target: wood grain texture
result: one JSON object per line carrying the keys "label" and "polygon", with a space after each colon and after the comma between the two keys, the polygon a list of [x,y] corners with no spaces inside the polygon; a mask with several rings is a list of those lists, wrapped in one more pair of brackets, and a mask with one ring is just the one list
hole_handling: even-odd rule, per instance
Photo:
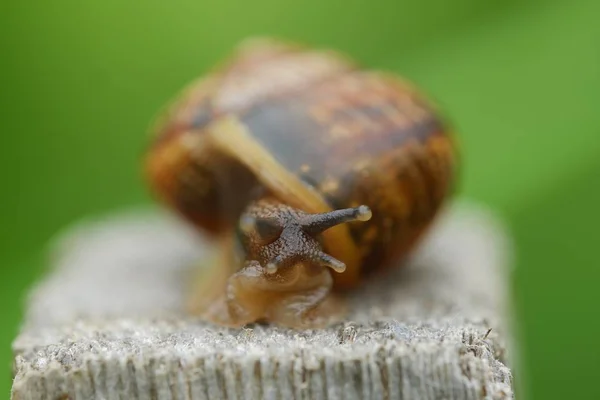
{"label": "wood grain texture", "polygon": [[208,244],[177,220],[153,211],[117,215],[101,221],[88,221],[68,230],[54,246],[49,274],[31,291],[21,332],[14,342],[14,368],[13,399],[67,398],[72,399],[400,399],[508,399],[514,397],[509,348],[511,339],[506,298],[506,273],[510,263],[510,245],[502,228],[488,212],[471,204],[453,204],[434,227],[407,266],[372,282],[352,295],[352,312],[347,322],[323,330],[297,331],[254,325],[238,330],[217,328],[184,315],[186,277],[192,267],[211,252]]}

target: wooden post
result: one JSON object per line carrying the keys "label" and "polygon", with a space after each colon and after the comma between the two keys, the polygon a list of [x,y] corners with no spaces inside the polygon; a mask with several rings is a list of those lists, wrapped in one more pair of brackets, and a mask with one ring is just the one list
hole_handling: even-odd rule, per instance
{"label": "wooden post", "polygon": [[514,397],[511,369],[507,352],[510,342],[506,279],[510,264],[510,243],[501,225],[485,210],[472,204],[458,203],[450,206],[405,268],[373,282],[353,294],[352,313],[346,322],[324,330],[296,331],[266,327],[255,327],[236,330],[215,328],[185,315],[183,309],[186,275],[209,250],[208,244],[178,221],[157,211],[135,212],[82,223],[68,230],[53,248],[50,272],[31,292],[21,332],[14,342],[14,370],[13,399],[404,399],[508,399]]}

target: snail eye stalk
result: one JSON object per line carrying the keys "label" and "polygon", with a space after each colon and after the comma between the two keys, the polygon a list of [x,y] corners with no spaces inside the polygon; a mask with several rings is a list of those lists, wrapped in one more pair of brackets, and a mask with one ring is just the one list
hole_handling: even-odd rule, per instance
{"label": "snail eye stalk", "polygon": [[304,231],[310,235],[315,235],[321,233],[326,230],[337,225],[348,222],[361,221],[367,221],[371,219],[372,215],[370,208],[364,205],[359,206],[359,207],[336,210],[324,213],[306,215],[301,223],[301,224]]}

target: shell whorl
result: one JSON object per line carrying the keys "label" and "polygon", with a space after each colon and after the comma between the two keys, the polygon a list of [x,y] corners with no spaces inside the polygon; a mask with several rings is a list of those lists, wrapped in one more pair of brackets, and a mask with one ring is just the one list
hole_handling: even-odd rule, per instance
{"label": "shell whorl", "polygon": [[[265,40],[244,43],[226,62],[184,90],[164,113],[156,126],[156,139],[147,159],[146,169],[152,188],[164,200],[203,229],[218,232],[233,224],[251,197],[252,189],[260,185],[272,190],[260,169],[261,162],[252,170],[253,157],[268,154],[271,163],[296,182],[284,185],[274,191],[282,201],[302,206],[296,191],[288,192],[289,188],[303,186],[308,198],[318,198],[316,208],[305,211],[320,212],[366,204],[372,209],[373,217],[367,224],[349,224],[349,239],[356,251],[350,251],[347,244],[338,248],[360,258],[361,272],[335,274],[340,286],[354,286],[363,274],[369,274],[388,262],[406,254],[431,223],[452,188],[456,170],[455,147],[446,125],[434,107],[410,84],[392,74],[361,70],[355,63],[338,53],[311,50],[304,47]],[[233,131],[256,149],[245,153],[243,149],[225,153],[215,146],[215,140],[235,147]],[[331,239],[341,240],[337,233]]]}

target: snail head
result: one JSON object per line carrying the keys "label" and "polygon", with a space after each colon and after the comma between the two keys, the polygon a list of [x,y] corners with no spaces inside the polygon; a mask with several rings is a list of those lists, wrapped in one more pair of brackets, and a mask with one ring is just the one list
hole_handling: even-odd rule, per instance
{"label": "snail head", "polygon": [[358,207],[334,210],[329,212],[312,214],[307,213],[276,201],[260,200],[249,205],[239,219],[239,229],[247,260],[257,260],[267,274],[273,274],[283,268],[302,263],[311,266],[327,267],[339,273],[343,272],[346,267],[344,263],[323,251],[321,234],[328,229],[343,223],[357,221],[368,221],[372,214],[368,206],[362,205]]}

